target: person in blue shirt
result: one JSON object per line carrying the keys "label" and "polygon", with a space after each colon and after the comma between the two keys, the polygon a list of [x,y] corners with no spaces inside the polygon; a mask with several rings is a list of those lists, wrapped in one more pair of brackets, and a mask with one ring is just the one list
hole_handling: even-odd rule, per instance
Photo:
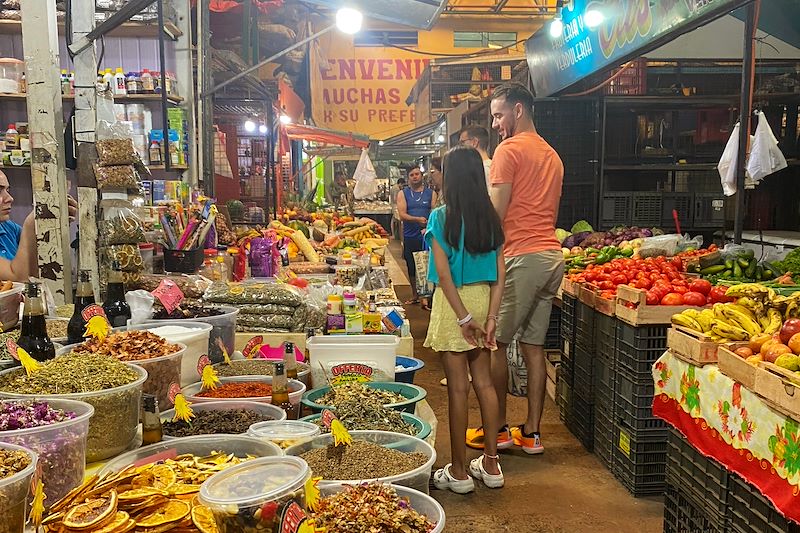
{"label": "person in blue shirt", "polygon": [[480,405],[482,424],[488,434],[494,434],[500,427],[498,398],[491,377],[491,351],[497,348],[495,337],[497,319],[505,281],[505,267],[502,249],[504,238],[501,221],[489,198],[481,155],[473,148],[460,146],[450,150],[443,160],[443,185],[444,205],[433,210],[428,220],[425,237],[431,251],[427,280],[437,285],[433,298],[430,322],[424,345],[440,352],[447,380],[451,454],[451,462],[434,473],[434,483],[437,488],[463,494],[474,491],[473,477],[491,488],[503,487],[504,479],[498,460],[496,440],[486,441],[483,455],[466,464],[466,447],[463,436],[467,433],[469,374]]}
{"label": "person in blue shirt", "polygon": [[0,171],[0,257],[10,261],[16,256],[20,241],[22,232],[22,227],[10,219],[11,213],[11,209],[14,199],[10,192],[10,187],[8,179],[4,173]]}
{"label": "person in blue shirt", "polygon": [[425,185],[421,168],[415,167],[408,171],[408,187],[404,188],[397,196],[397,205],[398,215],[403,224],[403,256],[406,262],[413,298],[405,304],[419,303],[416,279],[416,270],[413,253],[423,251],[423,240],[422,231],[425,227],[432,209],[437,204],[437,193]]}

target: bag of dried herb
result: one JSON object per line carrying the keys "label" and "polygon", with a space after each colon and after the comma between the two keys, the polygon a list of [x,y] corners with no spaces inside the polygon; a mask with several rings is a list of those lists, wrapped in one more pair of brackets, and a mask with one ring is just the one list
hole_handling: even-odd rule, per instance
{"label": "bag of dried herb", "polygon": [[98,222],[99,237],[101,246],[124,244],[135,244],[146,241],[142,221],[127,204],[129,203],[116,200],[104,201],[100,204],[103,211],[103,220]]}
{"label": "bag of dried herb", "polygon": [[140,175],[132,165],[120,165],[116,166],[95,166],[95,175],[98,189],[114,188],[118,189],[139,190],[142,186]]}
{"label": "bag of dried herb", "polygon": [[85,468],[86,442],[90,419],[94,412],[94,407],[84,402],[69,400],[23,400],[21,401],[0,401],[0,441],[22,446],[37,452],[42,470],[44,489],[47,501],[56,501],[82,482]]}

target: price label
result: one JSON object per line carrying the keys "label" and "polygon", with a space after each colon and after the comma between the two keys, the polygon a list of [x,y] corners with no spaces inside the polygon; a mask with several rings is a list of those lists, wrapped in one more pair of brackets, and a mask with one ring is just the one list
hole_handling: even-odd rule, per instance
{"label": "price label", "polygon": [[322,412],[321,420],[324,426],[330,428],[333,421],[337,418],[335,414],[330,410],[326,409]]}
{"label": "price label", "polygon": [[167,279],[163,279],[157,288],[150,293],[159,300],[168,313],[172,313],[180,304],[184,300],[184,295],[178,286],[171,280]]}
{"label": "price label", "polygon": [[263,336],[258,335],[251,338],[247,343],[242,351],[244,357],[249,359],[256,356],[256,349],[261,347],[263,343]]}
{"label": "price label", "polygon": [[18,348],[17,343],[13,340],[9,338],[6,342],[6,347],[8,352],[15,360],[19,361]]}
{"label": "price label", "polygon": [[202,355],[198,360],[197,366],[197,370],[198,374],[202,376],[203,370],[205,367],[211,364],[211,362],[210,358],[206,355]]}
{"label": "price label", "polygon": [[168,390],[168,398],[170,402],[174,404],[176,396],[181,393],[181,388],[178,383],[172,382]]}
{"label": "price label", "polygon": [[86,307],[81,313],[83,320],[87,322],[94,316],[101,316],[107,318],[104,310],[99,304],[93,304]]}

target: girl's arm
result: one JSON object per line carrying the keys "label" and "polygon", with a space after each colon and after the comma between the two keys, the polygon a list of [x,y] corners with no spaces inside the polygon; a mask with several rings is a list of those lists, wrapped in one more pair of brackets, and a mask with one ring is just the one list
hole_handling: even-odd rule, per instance
{"label": "girl's arm", "polygon": [[492,350],[496,350],[497,346],[495,337],[497,324],[497,319],[502,299],[503,292],[505,284],[505,264],[502,246],[497,252],[497,280],[490,287],[490,296],[489,309],[485,326],[486,336],[486,346]]}
{"label": "girl's arm", "polygon": [[[432,239],[432,250],[434,257],[434,264],[439,277],[439,284],[448,302],[454,311],[459,320],[463,320],[470,314],[464,305],[453,282],[448,260],[445,252],[436,239]],[[467,342],[474,346],[478,346],[481,337],[485,335],[483,328],[474,319],[469,321],[460,327],[462,334]],[[458,328],[458,323],[453,325]]]}
{"label": "girl's arm", "polygon": [[26,282],[34,273],[38,267],[36,254],[37,250],[34,215],[32,211],[26,218],[22,227],[22,231],[16,257],[11,261],[0,258],[0,279],[22,282]]}

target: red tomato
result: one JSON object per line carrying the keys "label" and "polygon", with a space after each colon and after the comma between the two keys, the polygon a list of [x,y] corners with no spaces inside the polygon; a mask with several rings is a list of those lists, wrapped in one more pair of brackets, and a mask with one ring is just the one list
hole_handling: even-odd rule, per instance
{"label": "red tomato", "polygon": [[689,286],[690,290],[696,292],[700,293],[704,295],[708,295],[711,291],[712,287],[711,283],[707,280],[703,279],[694,279]]}
{"label": "red tomato", "polygon": [[585,275],[586,280],[590,282],[592,282],[596,280],[598,276],[597,272],[591,271],[587,271]]}
{"label": "red tomato", "polygon": [[712,244],[707,247],[708,252],[712,252],[717,251],[718,248],[716,244]]}
{"label": "red tomato", "polygon": [[648,290],[646,294],[646,301],[647,305],[658,305],[660,301],[660,298],[658,293],[652,290]]}
{"label": "red tomato", "polygon": [[681,294],[675,293],[667,293],[661,300],[659,304],[664,305],[674,306],[683,304],[683,298]]}
{"label": "red tomato", "polygon": [[651,288],[652,286],[652,281],[646,278],[641,278],[636,281],[635,287],[640,289],[644,289],[646,290]]}
{"label": "red tomato", "polygon": [[596,281],[601,282],[607,281],[611,281],[611,277],[610,275],[606,273],[601,273],[603,274],[599,274],[596,278]]}
{"label": "red tomato", "polygon": [[674,256],[671,262],[674,267],[679,271],[683,269],[683,264],[682,259],[678,256]]}
{"label": "red tomato", "polygon": [[689,292],[689,290],[686,286],[680,285],[673,285],[672,290],[673,293],[684,294]]}
{"label": "red tomato", "polygon": [[603,291],[600,293],[600,297],[604,299],[610,300],[614,300],[615,296],[615,291],[610,290],[608,291]]}
{"label": "red tomato", "polygon": [[600,281],[597,285],[600,290],[614,290],[616,286],[610,281]]}
{"label": "red tomato", "polygon": [[613,276],[612,281],[613,285],[619,285],[628,283],[628,278],[623,274],[618,274]]}
{"label": "red tomato", "polygon": [[648,292],[653,292],[657,297],[659,301],[663,298],[670,293],[670,288],[662,285],[656,285]]}
{"label": "red tomato", "polygon": [[713,303],[724,303],[733,301],[734,299],[730,297],[726,296],[727,287],[721,286],[713,287],[709,293],[709,297]]}
{"label": "red tomato", "polygon": [[699,306],[704,306],[706,303],[706,297],[702,293],[698,292],[691,291],[683,294],[683,301],[684,305]]}

